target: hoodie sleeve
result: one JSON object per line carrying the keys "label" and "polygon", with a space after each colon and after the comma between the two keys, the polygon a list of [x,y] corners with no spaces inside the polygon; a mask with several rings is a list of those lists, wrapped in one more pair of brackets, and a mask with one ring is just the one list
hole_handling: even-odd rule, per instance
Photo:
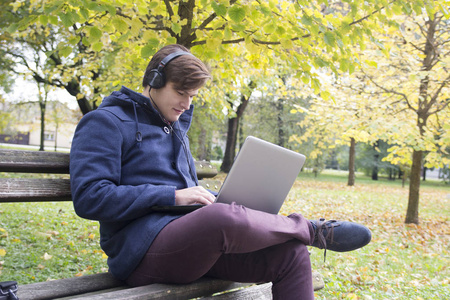
{"label": "hoodie sleeve", "polygon": [[146,184],[136,185],[121,185],[121,162],[123,137],[120,130],[108,112],[97,110],[86,114],[78,124],[72,143],[70,158],[70,174],[73,203],[76,213],[81,217],[89,219],[107,222],[133,220],[151,212],[151,207],[155,205],[175,205],[175,186]]}

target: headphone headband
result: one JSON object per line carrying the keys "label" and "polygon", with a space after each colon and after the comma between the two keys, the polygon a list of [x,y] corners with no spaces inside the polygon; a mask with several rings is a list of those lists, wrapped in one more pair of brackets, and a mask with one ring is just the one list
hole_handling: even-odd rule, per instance
{"label": "headphone headband", "polygon": [[149,77],[149,81],[148,83],[151,88],[155,88],[157,89],[163,87],[165,84],[165,78],[164,69],[167,64],[174,59],[180,56],[185,55],[189,55],[193,56],[194,55],[190,53],[185,51],[177,51],[168,55],[163,59],[162,59],[157,68],[158,69],[152,69],[150,72]]}
{"label": "headphone headband", "polygon": [[192,55],[191,53],[183,51],[176,51],[178,52],[174,52],[168,55],[162,60],[158,66],[158,70],[161,72],[168,63],[172,60],[180,56],[185,55]]}

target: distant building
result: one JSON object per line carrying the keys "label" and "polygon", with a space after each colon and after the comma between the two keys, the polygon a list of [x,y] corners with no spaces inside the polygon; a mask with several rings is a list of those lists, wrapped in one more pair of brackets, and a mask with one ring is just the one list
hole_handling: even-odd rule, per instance
{"label": "distant building", "polygon": [[[43,140],[45,150],[57,149],[61,150],[70,149],[73,137],[77,123],[81,116],[81,113],[70,109],[65,105],[58,102],[55,106],[52,102],[47,105],[46,119],[45,123]],[[34,105],[32,106],[28,105],[26,106],[16,106],[11,112],[15,121],[10,123],[7,134],[0,132],[0,143],[35,146],[39,148],[41,139],[41,121],[39,109]],[[56,106],[57,113],[54,111]]]}

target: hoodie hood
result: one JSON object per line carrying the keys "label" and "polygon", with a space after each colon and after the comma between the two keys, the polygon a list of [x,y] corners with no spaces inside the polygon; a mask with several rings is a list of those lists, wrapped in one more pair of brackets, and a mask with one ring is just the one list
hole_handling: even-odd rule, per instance
{"label": "hoodie hood", "polygon": [[[140,144],[142,140],[142,135],[138,124],[144,120],[149,118],[152,124],[164,127],[168,125],[163,119],[158,111],[152,106],[149,98],[126,87],[123,85],[120,91],[114,91],[111,95],[104,98],[98,109],[105,109],[111,112],[122,120],[134,121],[136,124],[136,142]],[[194,108],[192,104],[189,110],[185,111],[176,122],[169,124],[171,128],[176,129],[184,136],[185,136],[190,127]]]}

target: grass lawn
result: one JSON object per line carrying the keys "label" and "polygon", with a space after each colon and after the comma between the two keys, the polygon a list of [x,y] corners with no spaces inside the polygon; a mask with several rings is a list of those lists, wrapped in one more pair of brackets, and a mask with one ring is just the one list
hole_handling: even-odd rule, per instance
{"label": "grass lawn", "polygon": [[421,187],[420,206],[420,225],[405,225],[404,221],[408,198],[408,186],[401,188],[401,181],[392,182],[382,179],[378,182],[359,176],[354,187],[346,186],[347,176],[333,173],[314,178],[311,174],[303,174],[297,182],[282,210],[285,215],[300,210],[307,218],[319,218],[351,220],[367,225],[372,231],[372,242],[361,250],[345,253],[327,252],[326,263],[323,262],[323,250],[311,248],[312,267],[323,275],[326,285],[324,289],[316,292],[316,299],[450,299],[450,187],[435,181],[423,183]]}
{"label": "grass lawn", "polygon": [[[346,187],[346,175],[334,172],[314,178],[311,174],[301,174],[282,209],[281,214],[300,212],[308,218],[346,219],[366,224],[372,231],[373,238],[371,243],[363,249],[346,253],[327,252],[326,262],[323,262],[323,250],[311,248],[311,257],[313,268],[322,274],[326,283],[326,287],[316,293],[316,299],[450,299],[450,187],[438,182],[426,182],[421,186],[420,211],[421,222],[419,226],[404,224],[409,187],[402,188],[400,181],[391,182],[382,179],[376,183],[360,175],[356,178],[356,187]],[[107,271],[106,257],[99,247],[98,223],[76,217],[71,203],[9,203],[0,205],[0,281],[15,280],[22,284]]]}

